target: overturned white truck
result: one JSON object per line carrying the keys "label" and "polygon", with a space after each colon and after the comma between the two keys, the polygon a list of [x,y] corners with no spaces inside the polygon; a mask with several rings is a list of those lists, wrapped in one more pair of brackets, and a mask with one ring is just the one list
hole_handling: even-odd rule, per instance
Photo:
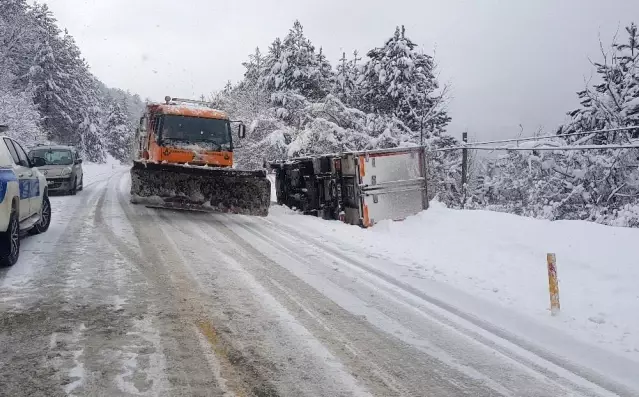
{"label": "overturned white truck", "polygon": [[381,219],[400,220],[426,209],[428,205],[426,186],[426,162],[423,148],[413,147],[342,153],[298,158],[270,163],[270,167],[275,170],[277,202],[302,211],[306,214],[313,215],[327,219],[339,219],[347,223],[369,228]]}

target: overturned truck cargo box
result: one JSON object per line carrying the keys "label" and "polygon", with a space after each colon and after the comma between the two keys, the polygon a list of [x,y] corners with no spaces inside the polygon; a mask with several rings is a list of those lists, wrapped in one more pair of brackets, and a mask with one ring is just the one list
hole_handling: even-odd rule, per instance
{"label": "overturned truck cargo box", "polygon": [[408,216],[413,215],[427,208],[428,202],[426,193],[425,162],[423,148],[410,148],[392,149],[346,153],[342,155],[342,169],[345,222],[352,224],[360,224],[366,228],[381,220],[402,220]]}
{"label": "overturned truck cargo box", "polygon": [[415,147],[344,153],[306,157],[271,163],[271,168],[276,170],[276,188],[278,203],[302,210],[305,214],[314,215],[327,219],[340,219],[347,223],[365,227],[369,227],[381,220],[400,220],[426,209],[428,205],[426,186],[426,170],[424,152],[421,147]]}
{"label": "overturned truck cargo box", "polygon": [[177,164],[158,164],[149,162],[135,161],[131,171],[131,201],[136,204],[142,204],[152,207],[170,208],[211,212],[226,212],[260,216],[267,216],[270,203],[270,182],[266,176],[265,171],[246,171],[227,168],[200,167]]}

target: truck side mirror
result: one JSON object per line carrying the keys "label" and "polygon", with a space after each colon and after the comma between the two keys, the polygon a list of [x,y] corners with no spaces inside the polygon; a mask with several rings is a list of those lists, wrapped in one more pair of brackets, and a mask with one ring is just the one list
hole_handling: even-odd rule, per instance
{"label": "truck side mirror", "polygon": [[238,129],[238,136],[240,139],[244,139],[246,136],[246,125],[242,123],[243,124],[239,124]]}

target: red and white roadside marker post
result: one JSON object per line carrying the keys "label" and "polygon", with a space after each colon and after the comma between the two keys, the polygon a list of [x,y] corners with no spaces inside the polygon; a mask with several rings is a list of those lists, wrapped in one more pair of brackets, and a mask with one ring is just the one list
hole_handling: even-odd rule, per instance
{"label": "red and white roadside marker post", "polygon": [[557,273],[556,258],[555,253],[547,253],[547,266],[548,272],[549,288],[551,308],[551,314],[555,316],[560,313],[560,309],[559,290]]}

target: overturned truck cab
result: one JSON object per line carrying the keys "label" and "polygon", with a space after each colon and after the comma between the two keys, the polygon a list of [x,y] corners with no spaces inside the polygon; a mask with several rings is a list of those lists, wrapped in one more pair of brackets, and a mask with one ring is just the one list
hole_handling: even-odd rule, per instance
{"label": "overturned truck cab", "polygon": [[400,220],[426,209],[428,205],[426,186],[426,164],[423,148],[415,147],[354,152],[297,158],[285,161],[277,161],[269,164],[276,173],[276,190],[278,203],[300,210],[309,215],[313,215],[327,219],[338,219],[350,224],[369,227],[381,220]]}

